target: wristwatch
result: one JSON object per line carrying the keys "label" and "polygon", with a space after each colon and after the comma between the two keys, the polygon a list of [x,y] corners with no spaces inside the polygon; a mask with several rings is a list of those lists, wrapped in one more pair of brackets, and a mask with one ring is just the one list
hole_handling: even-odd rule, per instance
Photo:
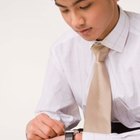
{"label": "wristwatch", "polygon": [[84,130],[81,128],[78,129],[68,130],[65,131],[65,140],[74,140],[74,136],[78,133],[80,133]]}

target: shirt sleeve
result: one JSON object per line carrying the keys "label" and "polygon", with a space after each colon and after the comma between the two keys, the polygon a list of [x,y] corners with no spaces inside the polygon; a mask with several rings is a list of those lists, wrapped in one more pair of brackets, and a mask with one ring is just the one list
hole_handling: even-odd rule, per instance
{"label": "shirt sleeve", "polygon": [[140,140],[140,130],[137,130],[129,132],[119,134],[113,133],[109,134],[105,134],[93,133],[83,132],[83,140],[90,140],[88,139],[93,140]]}
{"label": "shirt sleeve", "polygon": [[51,117],[52,118],[60,121],[64,123],[65,127],[68,129],[70,129],[76,126],[79,122],[81,118],[80,117],[79,109],[74,97],[69,83],[65,75],[65,72],[62,65],[61,56],[60,52],[56,51],[53,47],[53,49],[51,49],[50,57],[48,62],[46,75],[45,78],[43,92],[40,99],[39,103],[36,109],[36,113],[45,113]]}

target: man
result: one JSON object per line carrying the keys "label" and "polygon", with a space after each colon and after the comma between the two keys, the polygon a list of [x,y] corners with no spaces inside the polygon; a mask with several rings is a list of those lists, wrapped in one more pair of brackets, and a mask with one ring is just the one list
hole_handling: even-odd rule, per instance
{"label": "man", "polygon": [[[37,109],[38,115],[27,124],[27,140],[64,140],[65,138],[64,133],[65,129],[70,129],[76,126],[80,120],[80,116],[78,106],[85,112],[87,97],[92,74],[93,64],[95,61],[95,57],[91,50],[91,46],[96,43],[100,43],[109,48],[110,50],[105,62],[108,72],[111,85],[112,99],[112,122],[119,122],[117,127],[118,131],[114,133],[107,134],[86,132],[78,133],[74,136],[74,140],[90,140],[94,139],[101,140],[136,140],[140,139],[140,129],[136,129],[140,127],[140,87],[140,80],[139,76],[140,70],[140,65],[139,61],[140,57],[140,15],[123,11],[117,4],[117,0],[55,0],[55,4],[58,6],[63,17],[66,22],[75,32],[71,31],[64,35],[60,40],[56,42],[51,51],[51,56],[49,60],[47,73],[46,76],[43,93]],[[131,132],[123,133],[121,126]],[[124,126],[119,125],[121,122]]]}

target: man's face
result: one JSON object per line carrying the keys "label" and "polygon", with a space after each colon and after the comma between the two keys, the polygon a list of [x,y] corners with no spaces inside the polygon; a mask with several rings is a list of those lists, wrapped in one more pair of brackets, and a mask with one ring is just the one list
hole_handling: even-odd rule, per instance
{"label": "man's face", "polygon": [[56,5],[58,6],[63,17],[67,24],[75,31],[81,36],[85,39],[90,41],[93,40],[100,40],[104,39],[109,32],[113,29],[117,22],[119,16],[117,4],[117,0],[55,0]]}

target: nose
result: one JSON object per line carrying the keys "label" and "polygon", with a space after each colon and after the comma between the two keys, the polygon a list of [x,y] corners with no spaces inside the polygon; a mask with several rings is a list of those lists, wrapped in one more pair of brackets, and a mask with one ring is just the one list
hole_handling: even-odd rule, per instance
{"label": "nose", "polygon": [[77,13],[72,13],[71,16],[71,25],[76,28],[78,28],[84,25],[85,23],[84,17],[81,15]]}

